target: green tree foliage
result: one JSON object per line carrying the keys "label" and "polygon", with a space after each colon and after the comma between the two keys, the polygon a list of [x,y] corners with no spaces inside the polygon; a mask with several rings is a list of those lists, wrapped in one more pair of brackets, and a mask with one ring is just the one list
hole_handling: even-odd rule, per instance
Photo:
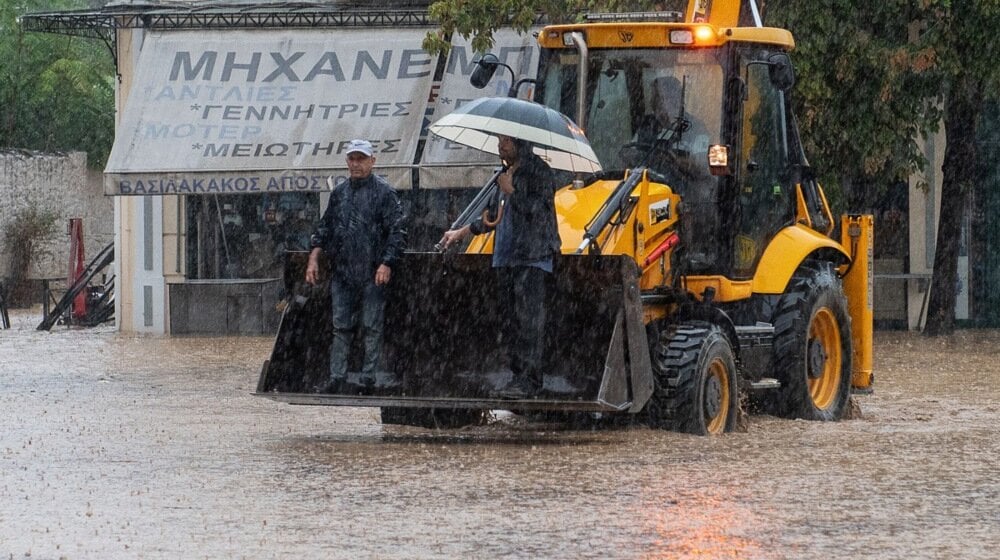
{"label": "green tree foliage", "polygon": [[[852,210],[867,210],[882,188],[921,169],[926,164],[918,143],[922,137],[937,126],[940,119],[940,76],[935,35],[918,33],[924,21],[932,21],[941,8],[928,0],[889,0],[883,3],[842,0],[820,3],[787,0],[769,0],[766,4],[765,24],[790,29],[798,42],[793,56],[798,76],[794,97],[807,154],[834,199],[846,199],[845,206]],[[573,21],[585,10],[614,11],[655,9],[684,10],[688,2],[642,2],[567,0],[441,0],[430,5],[431,15],[441,23],[440,35],[428,36],[425,48],[443,51],[443,38],[455,33],[471,38],[474,49],[481,52],[490,48],[493,30],[504,25],[526,31],[540,11],[552,22]],[[838,197],[838,187],[845,191]]]}
{"label": "green tree foliage", "polygon": [[[765,24],[790,29],[798,42],[793,56],[798,77],[794,98],[807,153],[832,198],[839,199],[836,187],[840,186],[847,210],[867,211],[883,188],[927,167],[920,149],[920,140],[943,123],[948,141],[942,171],[942,198],[926,333],[933,335],[953,332],[960,228],[981,165],[975,133],[986,103],[1000,84],[1000,42],[995,38],[1000,25],[1000,3],[996,0],[832,0],[820,3],[791,0],[769,0],[758,3],[765,7]],[[653,7],[683,10],[686,3],[636,2],[600,2],[580,0],[439,0],[431,5],[431,13],[441,24],[440,34],[428,36],[424,47],[439,52],[448,49],[444,39],[455,33],[473,38],[473,47],[482,53],[492,45],[492,30],[508,25],[523,31],[529,27],[536,12],[545,13],[552,22],[572,21],[584,10],[638,10]]]}
{"label": "green tree foliage", "polygon": [[939,66],[942,76],[940,85],[944,95],[944,121],[947,140],[942,171],[941,206],[936,244],[932,284],[925,333],[932,336],[953,333],[955,322],[958,250],[962,219],[967,211],[980,164],[996,165],[995,162],[980,162],[980,151],[977,142],[977,130],[989,98],[997,99],[995,92],[1000,84],[1000,68],[996,63],[1000,50],[996,35],[1000,25],[1000,3],[995,0],[927,0],[938,12],[938,17],[930,22],[924,35],[939,48]]}
{"label": "green tree foliage", "polygon": [[995,91],[1000,79],[1000,69],[995,62],[1000,54],[996,33],[1000,26],[1000,3],[993,0],[888,0],[884,2],[837,0],[820,4],[787,0],[767,1],[767,24],[791,29],[798,42],[794,57],[800,78],[796,87],[797,103],[808,151],[821,176],[844,185],[851,210],[867,210],[873,197],[891,182],[906,178],[927,165],[916,142],[943,122],[947,141],[942,169],[941,199],[931,292],[925,333],[932,335],[947,334],[954,331],[958,250],[962,222],[980,163],[975,135],[989,92]]}
{"label": "green tree foliage", "polygon": [[88,152],[88,163],[93,167],[102,167],[107,158],[114,138],[114,100],[115,72],[112,58],[105,44],[96,40],[24,31],[15,19],[19,16],[31,12],[89,8],[91,3],[81,0],[23,0],[14,3],[0,2],[0,124],[0,146],[48,151],[82,150]]}
{"label": "green tree foliage", "polygon": [[906,178],[926,165],[919,142],[939,122],[937,55],[936,47],[915,32],[932,11],[918,7],[919,1],[893,0],[882,2],[861,2],[857,0],[836,0],[820,3],[773,0],[767,3],[766,24],[791,30],[797,41],[793,55],[798,77],[793,97],[807,153],[818,174],[829,187],[840,185],[850,211],[869,211],[875,198],[890,184]]}
{"label": "green tree foliage", "polygon": [[3,243],[6,247],[9,256],[7,286],[10,290],[10,298],[14,305],[25,305],[29,300],[30,284],[27,280],[30,271],[39,258],[45,257],[48,253],[41,248],[44,242],[50,239],[57,230],[57,225],[61,217],[57,213],[43,209],[32,200],[26,207],[14,213],[13,218],[3,234]]}
{"label": "green tree foliage", "polygon": [[509,27],[524,32],[532,26],[542,13],[550,23],[563,23],[575,21],[588,11],[614,12],[648,10],[653,8],[683,11],[687,0],[675,0],[668,2],[630,0],[439,0],[429,5],[430,16],[441,25],[438,33],[428,33],[422,46],[431,53],[445,53],[451,46],[447,39],[456,33],[467,39],[471,37],[473,50],[486,53],[493,44],[493,31],[503,27]]}

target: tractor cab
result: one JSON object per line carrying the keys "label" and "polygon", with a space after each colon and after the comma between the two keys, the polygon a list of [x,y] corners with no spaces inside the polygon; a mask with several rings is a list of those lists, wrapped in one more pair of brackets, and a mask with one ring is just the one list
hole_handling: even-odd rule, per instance
{"label": "tractor cab", "polygon": [[[708,24],[644,21],[552,26],[539,39],[542,49],[535,100],[574,117],[586,133],[605,170],[592,180],[620,180],[630,168],[647,168],[649,180],[684,198],[679,233],[686,249],[683,274],[721,275],[733,279],[751,279],[770,238],[796,220],[796,184],[805,183],[806,211],[824,235],[832,222],[815,185],[802,180],[806,165],[786,95],[795,78],[785,51],[794,46],[790,35],[785,30],[762,28],[721,28]],[[576,237],[571,232],[561,231],[564,240]]]}

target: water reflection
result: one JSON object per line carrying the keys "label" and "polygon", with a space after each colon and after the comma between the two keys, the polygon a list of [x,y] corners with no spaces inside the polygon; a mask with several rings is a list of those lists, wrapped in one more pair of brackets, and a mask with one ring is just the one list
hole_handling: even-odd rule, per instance
{"label": "water reflection", "polygon": [[711,439],[614,424],[578,430],[507,415],[487,426],[439,432],[380,424],[375,409],[290,406],[250,396],[272,342],[269,338],[184,338],[122,336],[109,329],[34,331],[35,320],[0,334],[0,442],[0,556],[47,558],[313,557],[334,558],[914,558],[987,558],[1000,546],[1000,486],[996,475],[1000,446],[994,427],[1000,422],[1000,382],[990,349],[1000,345],[1000,333],[976,333],[932,343],[909,334],[880,335],[876,347],[877,393],[860,398],[862,418],[830,425],[751,416],[748,431]]}
{"label": "water reflection", "polygon": [[652,548],[642,557],[652,559],[695,558],[728,559],[772,558],[780,557],[760,539],[767,535],[769,528],[766,523],[759,519],[755,512],[733,494],[734,488],[728,484],[709,488],[699,488],[673,496],[660,496],[655,500],[649,500],[637,515],[642,521],[644,528],[652,537]]}

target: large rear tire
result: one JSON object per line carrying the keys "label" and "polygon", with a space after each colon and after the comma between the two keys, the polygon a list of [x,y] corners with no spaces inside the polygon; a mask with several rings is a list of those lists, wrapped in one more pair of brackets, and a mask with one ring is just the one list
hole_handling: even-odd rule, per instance
{"label": "large rear tire", "polygon": [[652,349],[652,367],[654,375],[654,392],[645,408],[648,421],[652,426],[699,435],[715,435],[734,430],[737,420],[739,403],[734,354],[730,342],[717,325],[702,322],[693,323],[670,328],[661,332]]}
{"label": "large rear tire", "polygon": [[470,426],[482,425],[486,423],[486,411],[475,409],[409,408],[399,407],[381,407],[381,424],[392,424],[413,426],[431,429],[455,429]]}
{"label": "large rear tire", "polygon": [[807,261],[794,275],[784,295],[780,298],[774,317],[774,374],[782,385],[771,404],[774,411],[780,416],[822,421],[840,420],[849,406],[852,365],[852,346],[850,318],[842,286],[831,262]]}

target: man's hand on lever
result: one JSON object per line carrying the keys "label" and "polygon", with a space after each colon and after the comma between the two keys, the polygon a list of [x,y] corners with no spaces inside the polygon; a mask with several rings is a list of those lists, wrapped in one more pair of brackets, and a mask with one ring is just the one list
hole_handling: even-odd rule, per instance
{"label": "man's hand on lever", "polygon": [[470,225],[466,225],[461,228],[446,231],[437,245],[440,251],[445,251],[454,245],[460,242],[470,235]]}

